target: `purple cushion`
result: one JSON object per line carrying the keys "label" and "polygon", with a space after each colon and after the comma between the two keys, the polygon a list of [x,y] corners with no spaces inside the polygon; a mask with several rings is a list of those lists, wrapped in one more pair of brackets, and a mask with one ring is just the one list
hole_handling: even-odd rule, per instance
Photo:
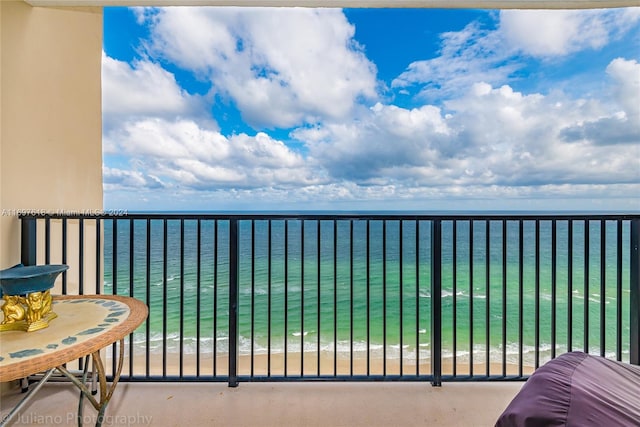
{"label": "purple cushion", "polygon": [[496,427],[516,426],[523,427],[553,426],[640,426],[640,367],[578,352],[570,352],[553,359],[535,371],[498,419]]}

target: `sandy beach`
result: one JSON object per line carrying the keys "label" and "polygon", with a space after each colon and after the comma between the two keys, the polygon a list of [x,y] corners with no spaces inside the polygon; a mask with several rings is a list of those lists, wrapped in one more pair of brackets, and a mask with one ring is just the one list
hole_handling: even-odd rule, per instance
{"label": "sandy beach", "polygon": [[[303,355],[298,352],[287,353],[286,361],[283,353],[265,354],[254,354],[253,361],[250,355],[239,355],[238,360],[238,375],[262,377],[268,376],[279,377],[289,376],[293,377],[306,376],[310,378],[320,376],[325,377],[401,375],[410,376],[431,374],[431,360],[424,360],[417,366],[415,361],[405,360],[401,368],[399,359],[388,359],[385,364],[381,358],[371,358],[367,361],[366,356],[350,359],[347,354],[340,354],[335,358],[334,353],[324,352],[307,352]],[[180,354],[168,352],[164,364],[162,354],[150,353],[148,376],[164,375],[169,376],[226,376],[228,372],[228,354],[221,354],[214,360],[211,353],[200,354],[199,360],[195,354],[183,354],[181,370]],[[516,364],[503,365],[497,362],[489,364],[489,371],[484,361],[473,361],[473,375],[519,375],[519,370]],[[135,355],[131,364],[127,352],[122,373],[124,377],[131,375],[147,375],[144,353]],[[471,375],[470,362],[458,358],[455,368],[455,374],[459,376]],[[454,375],[454,365],[452,358],[443,358],[442,363],[442,375]],[[110,350],[104,357],[108,370],[113,365]],[[522,374],[527,375],[533,372],[534,368],[530,366],[523,366]]]}

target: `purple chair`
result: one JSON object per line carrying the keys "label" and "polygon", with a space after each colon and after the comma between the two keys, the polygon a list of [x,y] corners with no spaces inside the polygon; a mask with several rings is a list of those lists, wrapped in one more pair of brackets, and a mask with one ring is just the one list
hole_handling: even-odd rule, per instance
{"label": "purple chair", "polygon": [[580,352],[572,352],[563,354],[540,367],[534,372],[497,420],[496,427],[516,426],[521,427],[566,426],[596,427],[640,426],[640,367]]}

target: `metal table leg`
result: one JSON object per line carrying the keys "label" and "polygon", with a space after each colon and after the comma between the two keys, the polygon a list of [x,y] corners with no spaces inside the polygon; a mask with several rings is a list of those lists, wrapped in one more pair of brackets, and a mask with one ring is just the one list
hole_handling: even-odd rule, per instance
{"label": "metal table leg", "polygon": [[85,363],[85,369],[82,382],[62,366],[56,368],[66,376],[79,388],[80,392],[78,411],[78,426],[82,426],[82,419],[83,399],[86,398],[98,412],[95,427],[100,427],[103,421],[105,411],[119,380],[123,366],[124,356],[124,339],[119,340],[119,355],[117,368],[110,386],[111,387],[107,387],[106,374],[99,350],[91,354],[91,355],[97,375],[100,391],[98,401],[93,395],[94,393],[86,386],[87,371],[88,363]]}
{"label": "metal table leg", "polygon": [[34,387],[30,389],[15,407],[4,417],[0,421],[0,427],[3,427],[9,423],[28,402],[35,394],[47,381],[51,375],[52,375],[56,368],[47,370],[43,377]]}

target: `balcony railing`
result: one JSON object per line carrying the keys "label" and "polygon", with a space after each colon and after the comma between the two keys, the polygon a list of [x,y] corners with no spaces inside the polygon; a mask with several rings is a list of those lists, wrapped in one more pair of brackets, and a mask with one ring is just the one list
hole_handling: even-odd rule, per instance
{"label": "balcony railing", "polygon": [[577,350],[638,364],[640,324],[640,215],[448,215],[133,214],[120,216],[54,215],[22,216],[22,259],[24,264],[65,263],[71,266],[53,290],[63,294],[108,293],[134,296],[149,305],[149,319],[127,340],[128,363],[121,381],[226,381],[233,386],[240,381],[355,380],[449,381],[498,380],[524,380],[534,369],[563,352]]}

